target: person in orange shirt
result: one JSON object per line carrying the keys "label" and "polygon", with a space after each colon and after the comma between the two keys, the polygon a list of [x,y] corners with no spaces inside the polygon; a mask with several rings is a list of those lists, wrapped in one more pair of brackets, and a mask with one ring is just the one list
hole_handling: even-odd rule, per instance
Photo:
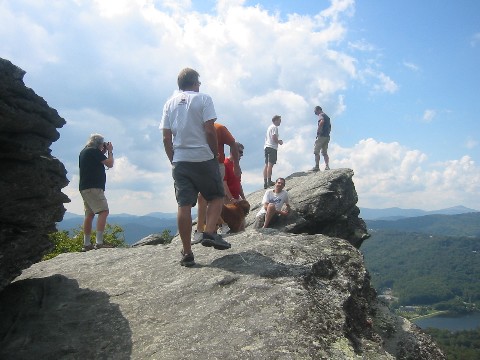
{"label": "person in orange shirt", "polygon": [[[218,152],[217,157],[219,164],[221,178],[224,179],[225,175],[225,165],[224,167],[225,153],[224,146],[229,145],[234,167],[234,172],[236,176],[240,176],[241,172],[239,164],[239,153],[235,138],[233,136],[227,128],[227,127],[217,122],[214,123],[216,132],[218,147]],[[191,243],[196,244],[200,242],[202,238],[202,233],[205,227],[207,206],[207,202],[200,193],[197,200],[197,208],[198,212],[197,217],[197,226],[192,238]],[[220,218],[222,225],[222,233],[227,231],[224,222]],[[224,180],[224,188],[227,187]]]}

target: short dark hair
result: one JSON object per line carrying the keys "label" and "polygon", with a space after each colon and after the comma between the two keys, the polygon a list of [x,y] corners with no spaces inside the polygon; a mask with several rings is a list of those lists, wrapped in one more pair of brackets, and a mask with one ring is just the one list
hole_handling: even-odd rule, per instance
{"label": "short dark hair", "polygon": [[278,180],[282,180],[284,185],[286,185],[286,183],[285,178],[280,177],[276,179],[276,183]]}
{"label": "short dark hair", "polygon": [[316,110],[322,111],[322,108],[320,106],[316,106],[315,109]]}
{"label": "short dark hair", "polygon": [[272,119],[272,123],[273,122],[277,120],[281,120],[281,116],[279,115],[274,115]]}
{"label": "short dark hair", "polygon": [[177,83],[180,90],[184,90],[189,88],[195,85],[199,80],[199,76],[200,76],[198,72],[190,68],[185,68],[180,71],[180,72],[178,76]]}

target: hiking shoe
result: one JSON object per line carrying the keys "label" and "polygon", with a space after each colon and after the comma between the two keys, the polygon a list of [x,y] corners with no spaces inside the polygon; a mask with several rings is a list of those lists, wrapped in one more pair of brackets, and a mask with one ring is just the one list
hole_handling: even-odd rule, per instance
{"label": "hiking shoe", "polygon": [[264,189],[267,189],[268,188],[268,184],[265,183],[264,185]]}
{"label": "hiking shoe", "polygon": [[191,245],[200,243],[202,240],[202,233],[195,230],[195,231],[192,237],[191,241]]}
{"label": "hiking shoe", "polygon": [[203,236],[201,243],[203,246],[210,247],[214,246],[213,247],[218,250],[225,250],[231,248],[231,244],[227,242],[223,239],[221,235],[214,233],[215,234],[205,233],[204,231]]}
{"label": "hiking shoe", "polygon": [[81,252],[86,252],[94,249],[94,246],[91,244],[87,245],[84,245],[81,250]]}
{"label": "hiking shoe", "polygon": [[316,166],[312,168],[311,171],[316,172],[320,170],[319,167]]}
{"label": "hiking shoe", "polygon": [[325,170],[330,170],[329,166],[327,165],[326,164]]}
{"label": "hiking shoe", "polygon": [[182,249],[181,253],[182,257],[180,261],[180,264],[181,266],[190,267],[195,265],[194,257],[193,253],[188,254],[184,254]]}
{"label": "hiking shoe", "polygon": [[218,230],[218,234],[222,235],[226,235],[230,230],[230,228],[227,223],[223,223],[219,229]]}
{"label": "hiking shoe", "polygon": [[111,244],[103,243],[101,244],[95,244],[95,250],[103,248],[114,248],[115,246]]}

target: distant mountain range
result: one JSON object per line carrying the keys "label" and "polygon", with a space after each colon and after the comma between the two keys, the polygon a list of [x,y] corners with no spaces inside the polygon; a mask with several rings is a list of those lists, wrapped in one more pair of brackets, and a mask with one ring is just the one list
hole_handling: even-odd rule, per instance
{"label": "distant mountain range", "polygon": [[[177,231],[176,213],[166,213],[156,212],[154,213],[150,213],[144,216],[139,216],[127,214],[113,214],[108,217],[107,222],[112,225],[119,225],[124,231],[125,240],[127,244],[133,244],[145,237],[151,234],[157,233],[161,233],[165,230],[169,230],[173,236]],[[57,224],[57,229],[70,231],[79,227],[82,226],[84,217],[83,216],[66,212],[63,221]],[[94,221],[94,228],[95,226],[95,220]]]}
{"label": "distant mountain range", "polygon": [[365,220],[369,233],[374,234],[379,231],[394,231],[408,233],[421,233],[431,235],[436,235],[458,237],[466,236],[467,237],[480,237],[480,212],[470,212],[461,214],[449,215],[438,214],[404,218],[396,220]]}
{"label": "distant mountain range", "polygon": [[360,208],[360,217],[365,220],[398,220],[403,218],[414,217],[429,215],[453,215],[476,212],[480,211],[461,206],[457,206],[443,209],[431,211],[426,211],[418,209],[403,209],[396,207],[381,209]]}
{"label": "distant mountain range", "polygon": [[[107,222],[112,225],[120,225],[124,231],[125,239],[128,244],[132,244],[151,234],[157,233],[161,233],[165,230],[169,230],[172,235],[177,233],[176,213],[170,213],[155,212],[142,216],[127,214],[111,214],[108,218]],[[478,212],[477,210],[470,209],[463,206],[458,206],[434,211],[427,211],[416,209],[406,209],[396,208],[376,209],[360,208],[360,217],[366,221],[369,228],[394,228],[400,230],[404,227],[409,228],[417,226],[411,224],[412,220],[405,223],[394,221],[399,220],[423,217],[427,215],[454,215]],[[57,224],[58,230],[66,230],[70,231],[82,226],[84,216],[66,212],[63,221]],[[424,224],[430,220],[423,219],[420,223]],[[431,220],[437,223],[439,219]],[[194,218],[197,215],[192,212]],[[445,221],[440,219],[440,222]]]}

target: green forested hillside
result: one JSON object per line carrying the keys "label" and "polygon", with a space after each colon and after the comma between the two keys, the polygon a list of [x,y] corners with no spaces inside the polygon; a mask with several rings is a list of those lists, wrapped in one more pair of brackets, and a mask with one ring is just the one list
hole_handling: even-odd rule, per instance
{"label": "green forested hillside", "polygon": [[480,359],[480,328],[470,331],[464,331],[452,332],[448,330],[443,330],[430,328],[426,330],[435,340],[449,360],[476,360]]}
{"label": "green forested hillside", "polygon": [[403,232],[392,230],[371,230],[372,237],[363,243],[361,250],[364,254],[366,266],[371,274],[374,287],[378,290],[385,288],[391,288],[395,296],[399,298],[399,305],[428,305],[445,303],[456,304],[461,308],[463,301],[480,303],[480,248],[480,237],[456,237]]}

